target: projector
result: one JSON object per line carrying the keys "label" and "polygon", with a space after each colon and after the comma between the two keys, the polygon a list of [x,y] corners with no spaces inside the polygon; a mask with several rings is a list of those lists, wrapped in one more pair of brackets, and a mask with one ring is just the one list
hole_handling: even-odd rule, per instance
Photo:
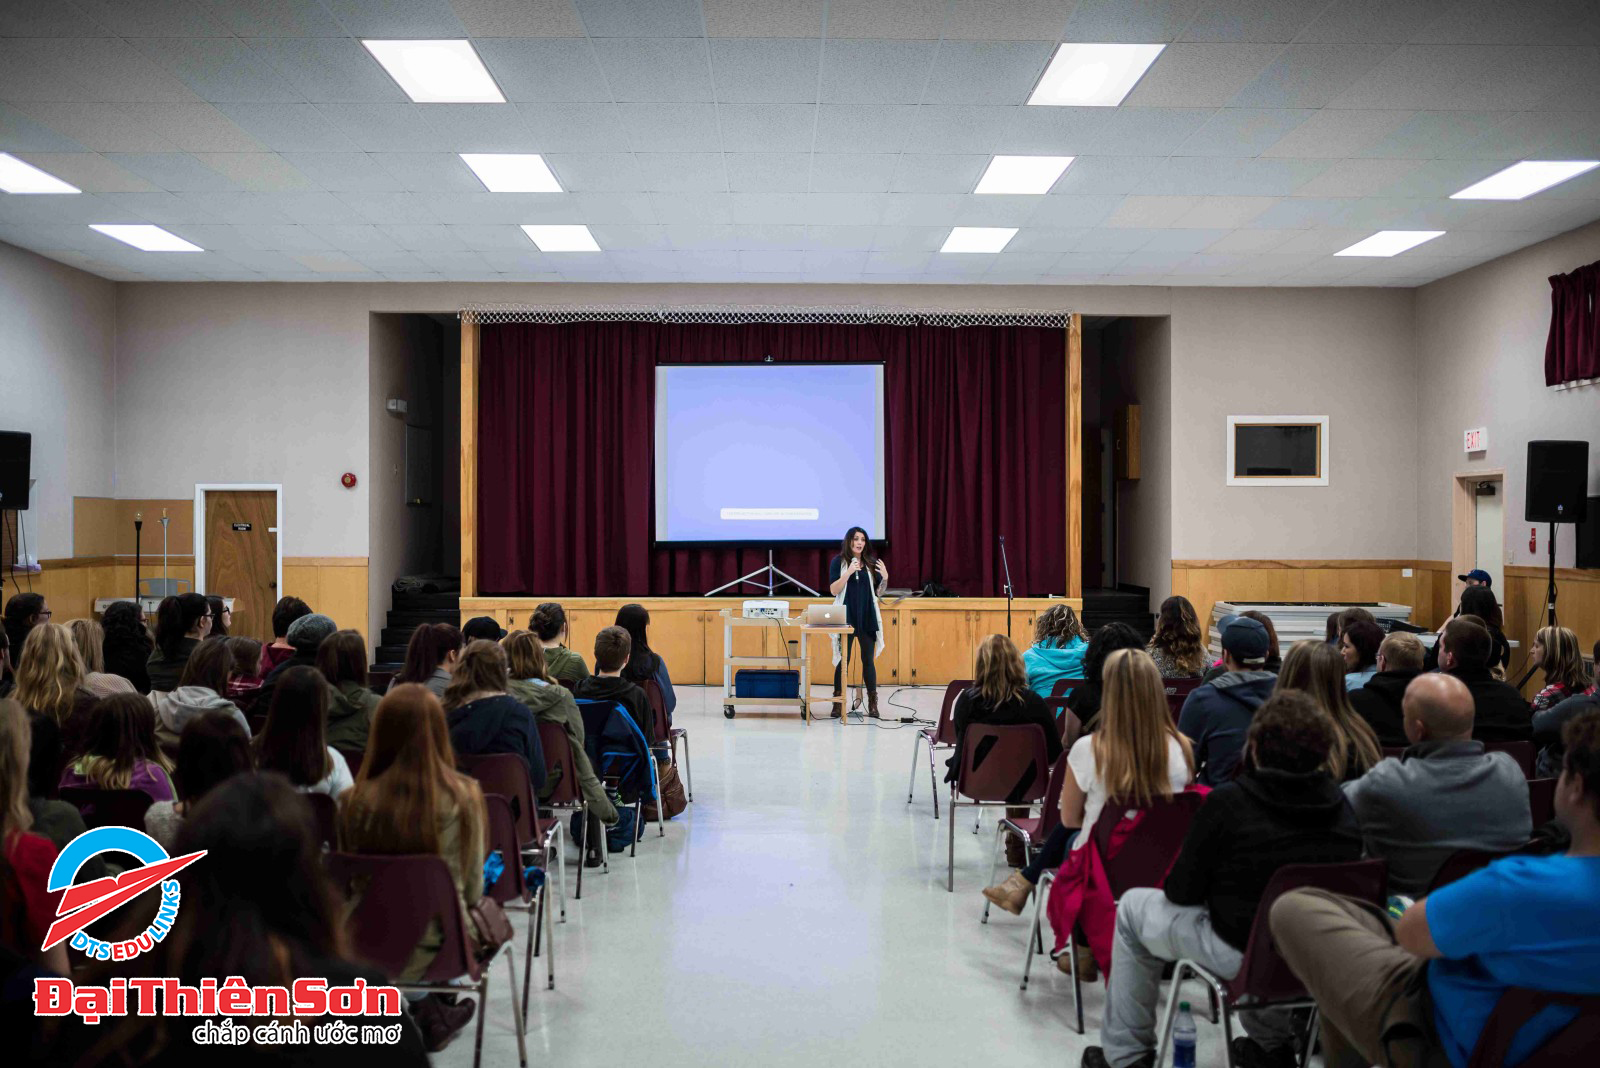
{"label": "projector", "polygon": [[742,615],[746,618],[764,618],[787,619],[789,615],[789,602],[780,600],[745,600],[742,607]]}

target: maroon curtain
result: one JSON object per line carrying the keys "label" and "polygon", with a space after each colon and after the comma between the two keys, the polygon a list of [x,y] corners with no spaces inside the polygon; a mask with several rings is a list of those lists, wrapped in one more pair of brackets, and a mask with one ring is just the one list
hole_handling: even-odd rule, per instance
{"label": "maroon curtain", "polygon": [[[766,548],[688,548],[653,545],[653,446],[654,376],[657,363],[784,362],[881,362],[885,365],[887,532],[883,554],[895,586],[913,587],[937,580],[961,595],[997,595],[1003,586],[995,535],[1004,534],[1017,596],[1065,592],[1065,330],[1032,327],[744,324],[736,325],[586,322],[562,325],[512,324],[482,326],[479,415],[479,586],[482,593],[591,596],[700,594],[766,564]],[[775,565],[820,590],[836,547],[778,549]]]}
{"label": "maroon curtain", "polygon": [[1573,381],[1600,377],[1600,261],[1548,279],[1552,289],[1552,313],[1545,357],[1545,375],[1547,387]]}

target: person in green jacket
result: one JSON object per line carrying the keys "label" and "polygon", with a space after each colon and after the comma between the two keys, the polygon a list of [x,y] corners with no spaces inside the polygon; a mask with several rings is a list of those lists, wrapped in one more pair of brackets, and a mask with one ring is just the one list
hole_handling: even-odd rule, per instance
{"label": "person in green jacket", "polygon": [[581,654],[567,648],[565,644],[568,638],[567,621],[563,608],[559,603],[547,602],[537,606],[530,619],[530,627],[537,637],[550,679],[561,683],[570,689],[576,683],[589,676],[590,672]]}
{"label": "person in green jacket", "polygon": [[361,751],[366,749],[371,719],[381,698],[368,687],[368,658],[364,640],[358,630],[344,629],[331,634],[320,643],[316,655],[316,667],[328,681],[330,688],[327,709],[327,745],[335,749]]}
{"label": "person in green jacket", "polygon": [[[516,629],[500,642],[507,654],[510,679],[507,690],[530,708],[537,722],[559,723],[566,733],[581,794],[591,813],[608,826],[617,823],[617,813],[586,753],[583,721],[572,694],[550,678],[543,648],[533,633]],[[543,795],[548,796],[559,780],[560,769],[550,769]]]}

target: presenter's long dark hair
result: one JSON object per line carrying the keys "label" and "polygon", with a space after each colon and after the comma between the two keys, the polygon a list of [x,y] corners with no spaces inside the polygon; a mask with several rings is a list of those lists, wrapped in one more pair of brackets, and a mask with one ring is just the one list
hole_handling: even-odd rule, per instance
{"label": "presenter's long dark hair", "polygon": [[872,543],[865,529],[855,525],[847,531],[842,540],[839,558],[844,565],[848,565],[855,555],[851,544],[856,534],[861,533],[865,543],[862,555],[863,568],[870,573],[876,564],[877,556],[873,549]]}

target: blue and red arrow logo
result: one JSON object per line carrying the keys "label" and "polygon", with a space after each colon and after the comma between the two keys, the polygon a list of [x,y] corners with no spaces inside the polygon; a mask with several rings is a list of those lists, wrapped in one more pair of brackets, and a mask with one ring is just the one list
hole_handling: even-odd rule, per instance
{"label": "blue and red arrow logo", "polygon": [[[62,892],[56,919],[48,930],[42,948],[47,949],[74,936],[85,927],[169,879],[179,871],[205,855],[205,850],[170,859],[161,845],[145,833],[126,827],[98,827],[78,836],[61,851],[51,869],[46,889]],[[84,862],[97,855],[109,852],[130,854],[142,861],[144,866],[76,886],[71,883]],[[157,940],[164,936],[176,911],[176,882],[171,889],[171,916],[166,907],[147,933]]]}

